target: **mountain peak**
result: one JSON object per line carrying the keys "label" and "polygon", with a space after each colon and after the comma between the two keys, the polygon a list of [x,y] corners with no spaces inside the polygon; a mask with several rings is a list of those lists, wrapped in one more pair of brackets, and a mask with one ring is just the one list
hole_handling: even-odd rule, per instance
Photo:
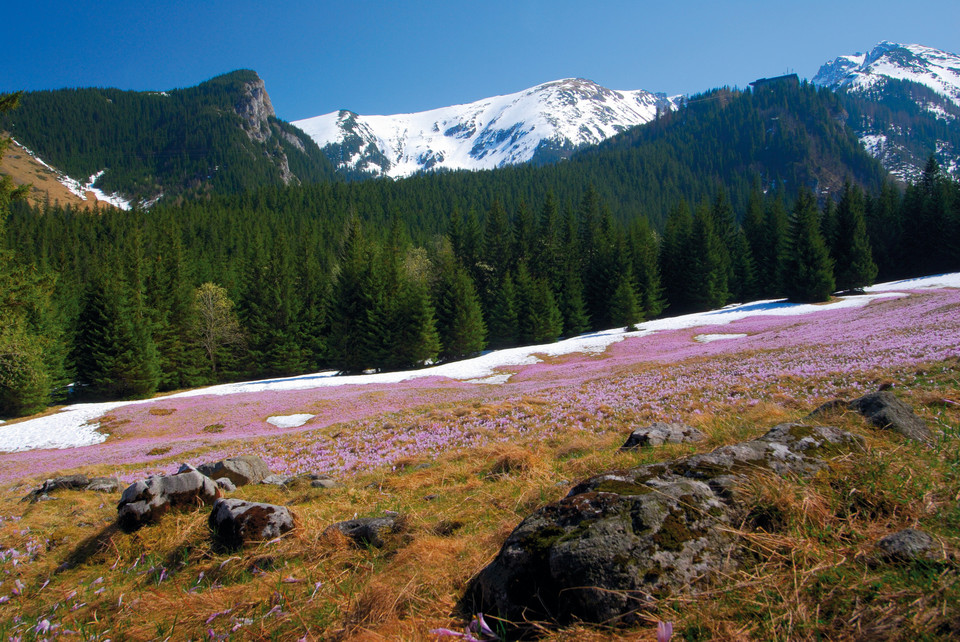
{"label": "mountain peak", "polygon": [[292,123],[313,138],[343,173],[400,177],[431,170],[489,169],[532,161],[564,157],[580,146],[597,143],[626,129],[652,120],[658,111],[673,108],[665,95],[642,91],[614,91],[584,78],[565,78],[544,83],[519,92],[418,113],[381,116],[365,116],[344,110]]}
{"label": "mountain peak", "polygon": [[960,55],[917,44],[902,44],[883,40],[867,53],[841,56],[823,65],[811,81],[815,84],[833,89],[848,88],[856,90],[868,90],[889,79],[909,81],[919,83],[948,98],[955,104],[960,105]]}

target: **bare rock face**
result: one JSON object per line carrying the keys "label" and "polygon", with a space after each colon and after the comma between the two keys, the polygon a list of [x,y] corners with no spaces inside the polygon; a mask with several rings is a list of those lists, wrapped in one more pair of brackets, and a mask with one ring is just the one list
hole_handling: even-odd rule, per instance
{"label": "bare rock face", "polygon": [[657,422],[650,425],[636,429],[632,432],[625,443],[621,446],[621,450],[627,450],[636,448],[660,446],[666,443],[682,443],[700,441],[706,437],[702,432],[690,426],[679,423],[667,423]]}
{"label": "bare rock face", "polygon": [[473,578],[459,607],[466,613],[489,612],[511,621],[548,620],[563,623],[579,620],[602,623],[632,622],[657,596],[682,591],[738,564],[739,542],[729,529],[738,527],[748,512],[737,487],[759,468],[779,474],[807,475],[827,465],[821,457],[862,449],[862,438],[831,427],[782,424],[755,440],[727,446],[702,455],[600,475],[579,483],[565,498],[530,515],[511,533],[494,561]]}
{"label": "bare rock face", "polygon": [[924,442],[932,442],[933,436],[927,424],[918,416],[914,413],[913,409],[890,392],[886,391],[881,391],[866,395],[854,400],[849,403],[850,408],[860,413],[878,428],[893,430],[911,439]]}
{"label": "bare rock face", "polygon": [[227,548],[238,548],[247,543],[272,539],[292,530],[295,525],[293,514],[286,507],[262,503],[249,502],[237,499],[219,499],[215,503],[209,519],[209,525],[217,543]]}
{"label": "bare rock face", "polygon": [[249,82],[244,85],[242,97],[235,107],[236,112],[244,121],[244,128],[250,138],[262,143],[271,137],[271,130],[269,126],[269,117],[275,117],[275,112],[262,79],[257,78],[256,82]]}
{"label": "bare rock face", "polygon": [[196,469],[201,473],[213,479],[227,478],[237,487],[261,481],[272,474],[268,466],[259,456],[251,455],[244,455],[201,465]]}
{"label": "bare rock face", "polygon": [[154,477],[135,482],[124,491],[118,505],[118,525],[125,531],[130,532],[138,529],[146,524],[155,522],[172,509],[185,510],[211,504],[222,494],[213,480],[194,470],[189,470],[172,476]]}

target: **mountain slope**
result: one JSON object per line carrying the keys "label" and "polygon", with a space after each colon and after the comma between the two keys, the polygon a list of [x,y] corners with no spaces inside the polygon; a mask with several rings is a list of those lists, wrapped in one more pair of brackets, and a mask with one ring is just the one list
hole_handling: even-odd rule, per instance
{"label": "mountain slope", "polygon": [[642,91],[613,91],[584,79],[565,79],[539,85],[521,92],[419,113],[384,116],[363,116],[344,110],[292,123],[313,138],[343,174],[355,176],[384,175],[396,178],[431,170],[488,169],[530,162],[545,162],[568,156],[575,148],[596,143],[636,125],[651,121],[659,112],[672,108],[673,104],[665,95]]}
{"label": "mountain slope", "polygon": [[277,119],[262,80],[253,71],[243,70],[223,75],[191,88],[159,92],[140,92],[111,89],[69,89],[25,93],[18,109],[4,115],[0,126],[40,157],[74,179],[99,175],[92,186],[143,203],[159,198],[212,192],[232,193],[268,184],[286,184],[331,179],[334,171],[311,139],[295,128]]}
{"label": "mountain slope", "polygon": [[839,57],[823,65],[813,79],[812,83],[837,91],[842,96],[849,116],[847,122],[857,133],[867,150],[881,161],[886,169],[902,180],[912,180],[918,177],[931,153],[949,173],[957,175],[960,167],[960,56],[921,45],[882,42],[869,52]]}

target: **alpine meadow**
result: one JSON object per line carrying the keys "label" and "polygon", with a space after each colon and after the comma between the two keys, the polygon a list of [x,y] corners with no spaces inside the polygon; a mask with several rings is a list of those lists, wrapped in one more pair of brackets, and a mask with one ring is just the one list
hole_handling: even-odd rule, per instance
{"label": "alpine meadow", "polygon": [[[232,71],[191,87],[154,91],[77,88],[0,93],[0,491],[0,638],[12,640],[674,640],[955,639],[960,627],[960,56],[933,48],[884,41],[867,53],[838,56],[809,81],[792,73],[686,95],[608,89],[583,78],[563,79],[479,101],[415,113],[372,116],[344,109],[290,123],[278,118],[265,81],[253,70]],[[41,187],[50,179],[74,194],[67,204]]]}

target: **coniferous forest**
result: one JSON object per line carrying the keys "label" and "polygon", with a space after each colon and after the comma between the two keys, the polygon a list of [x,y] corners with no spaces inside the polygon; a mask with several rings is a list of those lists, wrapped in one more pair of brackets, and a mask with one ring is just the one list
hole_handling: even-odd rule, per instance
{"label": "coniferous forest", "polygon": [[[346,373],[407,368],[467,357],[486,349],[547,342],[593,330],[632,325],[645,319],[720,307],[731,302],[783,297],[806,302],[825,301],[834,291],[857,291],[873,281],[960,270],[960,186],[930,160],[919,181],[905,187],[883,181],[880,169],[829,114],[833,98],[804,85],[793,95],[720,92],[555,166],[414,177],[405,181],[330,182],[288,187],[273,186],[129,212],[26,206],[9,183],[0,188],[0,315],[0,416],[26,415],[62,399],[108,399],[140,396],[220,381],[293,375],[330,368]],[[803,107],[770,131],[765,110],[794,99]],[[841,176],[830,191],[811,172],[811,160]]]}

